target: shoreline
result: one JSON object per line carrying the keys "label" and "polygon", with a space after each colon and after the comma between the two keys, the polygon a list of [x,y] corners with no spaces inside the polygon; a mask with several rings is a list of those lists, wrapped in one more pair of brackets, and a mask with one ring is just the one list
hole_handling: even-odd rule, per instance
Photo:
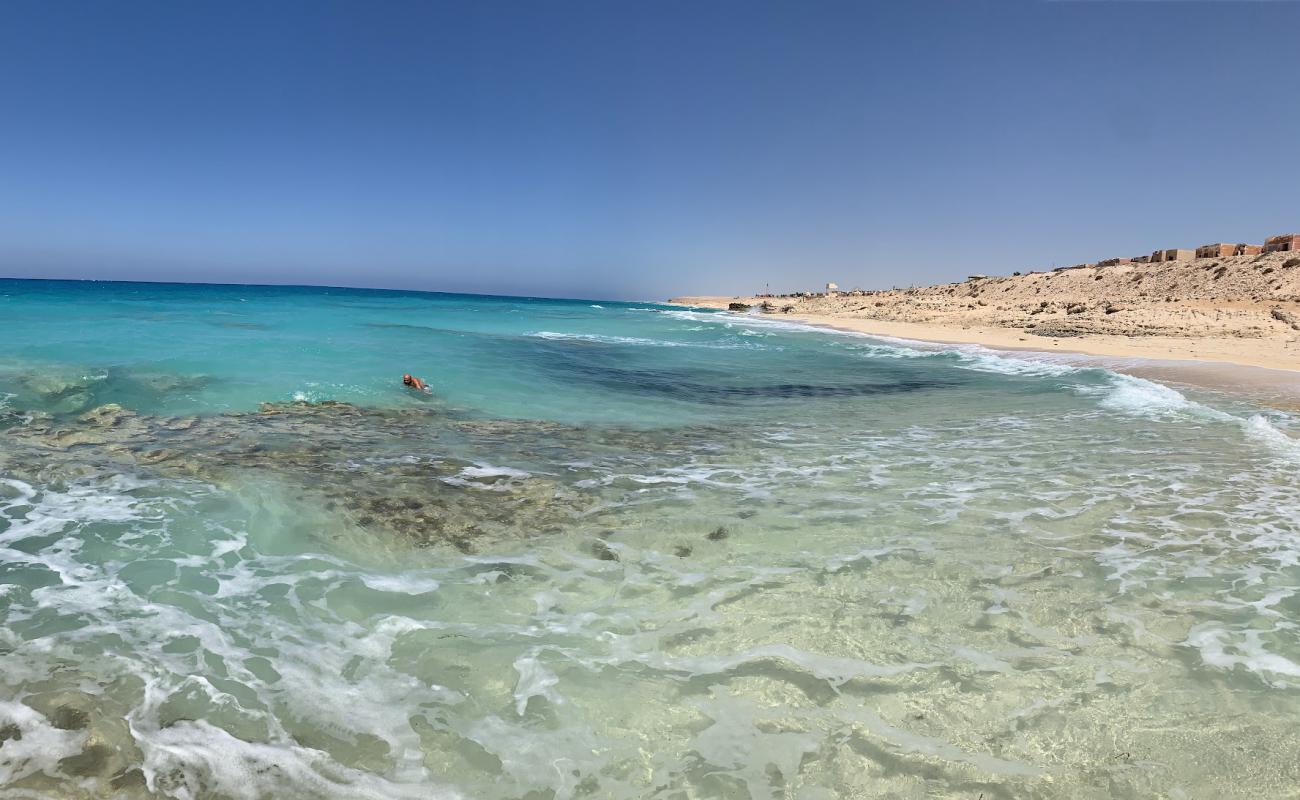
{"label": "shoreline", "polygon": [[[1182,340],[1171,337],[1126,337],[1103,335],[1083,335],[1063,340],[1032,336],[1020,330],[988,326],[958,326],[796,312],[779,314],[751,314],[760,319],[793,322],[825,330],[895,340],[912,345],[944,349],[974,346],[1081,367],[1098,367],[1138,377],[1244,397],[1287,411],[1300,411],[1300,348],[1288,348],[1276,341],[1200,337]],[[747,298],[691,298],[672,299],[669,304],[688,310],[726,311],[726,303]],[[1259,344],[1260,353],[1242,353],[1247,344]],[[751,315],[733,311],[732,315],[740,319]]]}

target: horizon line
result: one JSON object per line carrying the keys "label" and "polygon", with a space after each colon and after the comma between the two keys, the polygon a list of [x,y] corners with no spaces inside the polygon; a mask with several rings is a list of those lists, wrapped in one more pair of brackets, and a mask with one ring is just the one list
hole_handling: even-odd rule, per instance
{"label": "horizon line", "polygon": [[163,281],[99,278],[37,278],[0,275],[0,281],[104,283],[173,286],[201,286],[302,289],[331,289],[451,295],[467,297],[482,297],[505,298],[520,300],[540,300],[595,303],[599,302],[632,304],[641,303],[656,305],[673,305],[662,300],[623,300],[607,298],[589,298],[534,295],[492,294],[477,292],[461,292],[426,289],[410,289],[386,287],[338,285],[330,284],[267,283],[251,283],[216,281]]}

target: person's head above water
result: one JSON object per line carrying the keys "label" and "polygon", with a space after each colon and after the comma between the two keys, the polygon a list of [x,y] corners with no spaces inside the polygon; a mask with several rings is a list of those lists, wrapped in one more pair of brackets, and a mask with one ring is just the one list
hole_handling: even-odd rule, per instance
{"label": "person's head above water", "polygon": [[402,380],[405,385],[412,385],[413,381],[412,375],[408,374],[404,374]]}

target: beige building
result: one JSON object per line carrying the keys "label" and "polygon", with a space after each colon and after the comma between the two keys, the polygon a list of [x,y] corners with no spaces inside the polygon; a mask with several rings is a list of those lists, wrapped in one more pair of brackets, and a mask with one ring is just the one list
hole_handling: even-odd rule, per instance
{"label": "beige building", "polygon": [[1285,252],[1300,251],[1300,234],[1285,234],[1268,238],[1265,243],[1264,248],[1264,252]]}
{"label": "beige building", "polygon": [[1203,245],[1197,248],[1195,254],[1197,258],[1216,258],[1229,257],[1236,254],[1237,245],[1226,243],[1215,243]]}

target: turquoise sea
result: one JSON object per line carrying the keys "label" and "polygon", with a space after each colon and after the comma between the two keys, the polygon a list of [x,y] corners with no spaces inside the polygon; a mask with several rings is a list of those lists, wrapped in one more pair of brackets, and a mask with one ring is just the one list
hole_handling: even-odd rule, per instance
{"label": "turquoise sea", "polygon": [[[939,349],[809,329],[763,317],[634,304],[319,288],[0,281],[0,798],[269,798],[1296,798],[1300,773],[1300,417],[1237,398],[1176,388],[1096,368],[967,348]],[[402,372],[426,379],[429,395],[403,388]]]}

